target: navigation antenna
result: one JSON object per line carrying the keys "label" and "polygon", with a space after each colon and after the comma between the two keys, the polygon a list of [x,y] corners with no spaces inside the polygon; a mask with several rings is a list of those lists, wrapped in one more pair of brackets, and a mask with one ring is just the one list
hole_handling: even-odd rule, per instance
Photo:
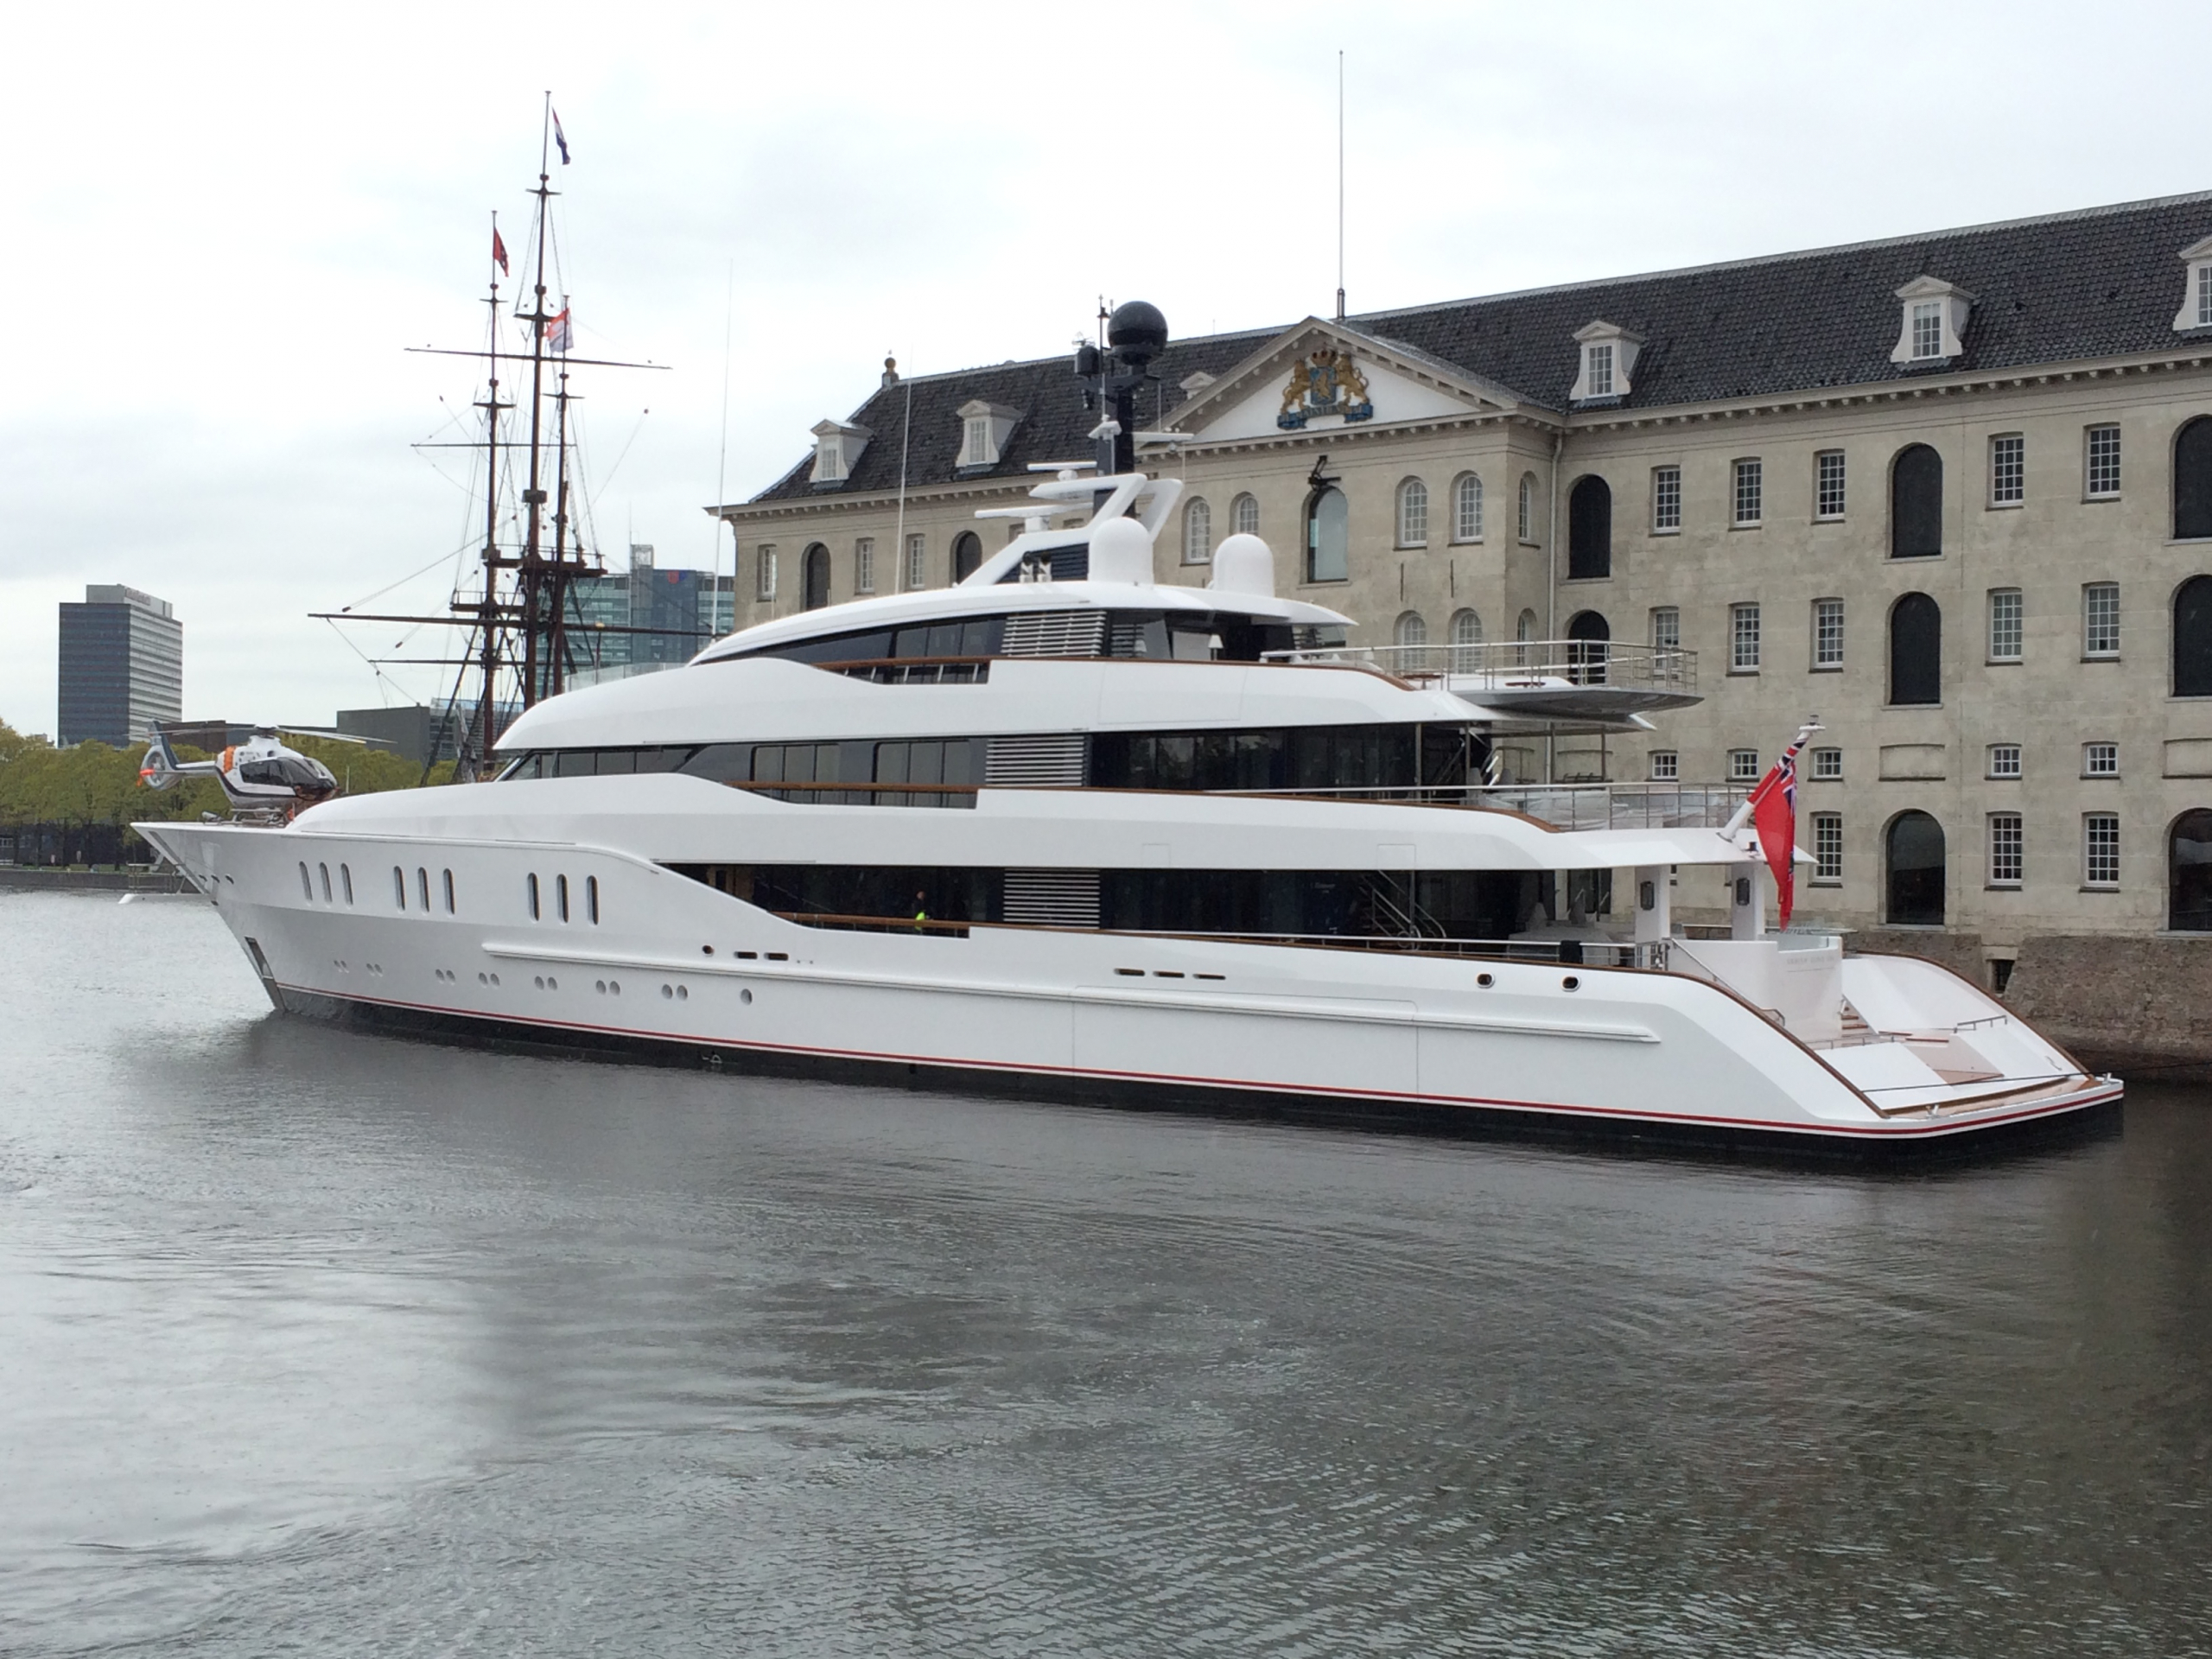
{"label": "navigation antenna", "polygon": [[1344,56],[1343,49],[1338,50],[1338,264],[1335,321],[1344,322],[1346,315],[1344,276]]}

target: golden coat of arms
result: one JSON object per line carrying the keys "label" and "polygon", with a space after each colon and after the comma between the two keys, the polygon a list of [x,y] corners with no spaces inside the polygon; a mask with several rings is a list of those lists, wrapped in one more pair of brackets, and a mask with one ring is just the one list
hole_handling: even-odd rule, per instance
{"label": "golden coat of arms", "polygon": [[1285,387],[1277,421],[1280,429],[1300,429],[1315,416],[1336,415],[1349,423],[1368,420],[1374,415],[1367,383],[1349,351],[1323,347],[1298,360]]}

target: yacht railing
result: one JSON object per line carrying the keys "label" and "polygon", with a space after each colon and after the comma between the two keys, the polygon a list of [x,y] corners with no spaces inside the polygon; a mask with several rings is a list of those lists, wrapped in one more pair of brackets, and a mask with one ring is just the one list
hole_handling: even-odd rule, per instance
{"label": "yacht railing", "polygon": [[1325,646],[1265,653],[1262,660],[1295,664],[1349,664],[1370,666],[1408,680],[1446,681],[1452,690],[1471,694],[1485,690],[1538,689],[1548,684],[1595,685],[1689,696],[1696,692],[1696,652],[1688,650],[1611,641],[1566,639],[1541,641],[1487,641],[1479,643]]}
{"label": "yacht railing", "polygon": [[1457,785],[1220,791],[1231,794],[1403,803],[1515,811],[1567,830],[1724,828],[1745,798],[1742,785],[1668,783],[1569,785]]}
{"label": "yacht railing", "polygon": [[1670,968],[1669,941],[1484,939],[1415,935],[1359,935],[1155,930],[1125,930],[984,920],[899,917],[777,910],[771,913],[800,925],[834,930],[967,938],[973,928],[1084,932],[1120,938],[1300,946],[1403,952],[1544,965],[1636,968],[1668,971]]}

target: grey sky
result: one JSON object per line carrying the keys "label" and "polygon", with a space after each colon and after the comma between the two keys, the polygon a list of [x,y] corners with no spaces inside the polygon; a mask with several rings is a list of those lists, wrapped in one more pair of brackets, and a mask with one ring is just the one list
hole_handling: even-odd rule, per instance
{"label": "grey sky", "polygon": [[[553,88],[575,160],[557,175],[563,264],[585,353],[671,363],[673,373],[593,375],[583,419],[599,543],[612,563],[634,535],[672,564],[729,559],[699,508],[715,494],[728,284],[734,283],[726,495],[756,492],[805,451],[808,425],[861,400],[890,350],[910,373],[1060,351],[1106,296],[1154,300],[1179,334],[1283,323],[1333,304],[1336,48],[1349,60],[1349,295],[1354,311],[1980,222],[2203,188],[2201,15],[2177,6],[1294,5],[1119,8],[822,7],[29,9],[12,10],[0,79],[0,290],[13,339],[0,389],[0,719],[53,730],[55,605],[92,581],[128,582],[174,600],[186,624],[188,714],[326,721],[334,708],[443,694],[444,673],[397,671],[384,689],[334,632],[304,614],[359,601],[467,543],[466,499],[410,442],[443,435],[474,391],[470,365],[401,349],[478,340],[490,211],[521,255],[542,89]],[[377,599],[378,610],[442,606],[451,562]],[[389,656],[403,629],[349,628],[362,652]],[[428,632],[400,654],[449,655]]]}

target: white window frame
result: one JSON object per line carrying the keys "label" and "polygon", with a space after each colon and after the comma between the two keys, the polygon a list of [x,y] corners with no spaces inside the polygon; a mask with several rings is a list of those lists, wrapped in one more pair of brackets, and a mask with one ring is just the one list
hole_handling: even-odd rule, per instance
{"label": "white window frame", "polygon": [[1468,473],[1460,476],[1453,485],[1453,524],[1452,539],[1454,543],[1480,543],[1484,538],[1484,486],[1478,474]]}
{"label": "white window frame", "polygon": [[2018,507],[2024,504],[2024,435],[2018,433],[1995,434],[1990,438],[1989,486],[1988,505],[1993,509]]}
{"label": "white window frame", "polygon": [[1660,782],[1678,781],[1680,777],[1679,752],[1669,750],[1659,750],[1651,752],[1649,758],[1649,775],[1650,781]]}
{"label": "white window frame", "polygon": [[856,594],[872,594],[875,592],[874,558],[875,538],[871,536],[855,538],[854,557],[855,591]]}
{"label": "white window frame", "polygon": [[2018,888],[2023,885],[2024,864],[2023,815],[2017,810],[1999,810],[1986,815],[1986,884],[1992,888]]}
{"label": "white window frame", "polygon": [[1662,652],[1673,652],[1681,650],[1680,610],[1676,606],[1654,607],[1649,614],[1649,634],[1652,649]]}
{"label": "white window frame", "polygon": [[1845,602],[1841,598],[1830,597],[1816,599],[1812,602],[1813,641],[1812,645],[1812,670],[1820,672],[1840,671],[1844,665],[1845,620]]}
{"label": "white window frame", "polygon": [[2023,590],[2017,588],[1999,588],[1987,590],[1986,610],[1986,660],[1992,664],[2017,664],[2024,660],[2024,606]]}
{"label": "white window frame", "polygon": [[1523,545],[1537,545],[1535,535],[1535,499],[1536,481],[1534,473],[1524,473],[1519,480],[1516,514],[1517,540]]}
{"label": "white window frame", "polygon": [[1944,349],[1943,303],[1936,299],[1913,302],[1910,308],[1910,351],[1911,361],[1919,362],[1942,359],[1948,354]]}
{"label": "white window frame", "polygon": [[1426,483],[1417,477],[1402,480],[1396,493],[1396,546],[1401,549],[1424,549],[1427,543],[1427,516],[1428,499]]}
{"label": "white window frame", "polygon": [[1762,655],[1762,619],[1758,601],[1742,601],[1730,605],[1730,674],[1755,674],[1760,671]]}
{"label": "white window frame", "polygon": [[2195,267],[2195,327],[2212,327],[2212,263],[2202,263]]}
{"label": "white window frame", "polygon": [[904,589],[909,591],[920,590],[927,587],[926,560],[926,532],[917,531],[907,533],[905,554]]}
{"label": "white window frame", "polygon": [[2115,423],[2101,423],[2084,428],[2084,499],[2090,500],[2118,499],[2121,493],[2121,456],[2120,426]]}
{"label": "white window frame", "polygon": [[2113,890],[2120,886],[2120,817],[2115,812],[2094,812],[2082,815],[2082,886],[2090,890]]}
{"label": "white window frame", "polygon": [[2117,660],[2121,653],[2120,584],[2109,581],[2085,583],[2082,588],[2082,655],[2085,660]]}
{"label": "white window frame", "polygon": [[778,561],[776,546],[772,543],[758,543],[756,547],[756,602],[772,602],[777,596]]}
{"label": "white window frame", "polygon": [[1842,861],[1843,855],[1842,814],[1834,811],[1822,811],[1811,814],[1811,848],[1815,861],[1810,882],[1819,886],[1840,886],[1843,880]]}
{"label": "white window frame", "polygon": [[1815,453],[1815,522],[1833,523],[1843,521],[1847,515],[1847,474],[1845,451],[1832,448]]}
{"label": "white window frame", "polygon": [[1484,629],[1479,613],[1471,608],[1464,607],[1452,614],[1448,623],[1449,642],[1452,649],[1451,672],[1471,673],[1479,671],[1481,653],[1478,648],[1484,643]]}
{"label": "white window frame", "polygon": [[1732,529],[1758,528],[1763,522],[1763,459],[1759,457],[1737,458],[1732,464]]}
{"label": "white window frame", "polygon": [[1201,566],[1211,563],[1212,551],[1211,507],[1205,497],[1194,497],[1185,504],[1183,513],[1183,539],[1181,562],[1184,565]]}
{"label": "white window frame", "polygon": [[1586,345],[1586,395],[1592,397],[1614,396],[1614,346],[1611,341],[1594,341]]}
{"label": "white window frame", "polygon": [[1814,782],[1840,781],[1844,779],[1843,750],[1836,747],[1824,747],[1813,749],[1809,777]]}
{"label": "white window frame", "polygon": [[1259,507],[1255,496],[1247,491],[1237,495],[1231,504],[1232,533],[1257,535],[1259,531]]}
{"label": "white window frame", "polygon": [[2082,776],[2084,779],[2117,779],[2120,775],[2119,743],[2107,740],[2086,741],[2082,746]]}
{"label": "white window frame", "polygon": [[1732,783],[1757,783],[1762,774],[1758,765],[1759,752],[1754,748],[1734,748],[1727,751],[1728,782]]}
{"label": "white window frame", "polygon": [[1986,751],[1986,777],[1991,780],[2018,781],[2023,774],[2022,747],[2019,743],[2000,742],[1989,745]]}
{"label": "white window frame", "polygon": [[1652,469],[1652,490],[1651,529],[1653,534],[1666,535],[1680,534],[1681,526],[1681,468],[1679,465],[1657,466]]}

